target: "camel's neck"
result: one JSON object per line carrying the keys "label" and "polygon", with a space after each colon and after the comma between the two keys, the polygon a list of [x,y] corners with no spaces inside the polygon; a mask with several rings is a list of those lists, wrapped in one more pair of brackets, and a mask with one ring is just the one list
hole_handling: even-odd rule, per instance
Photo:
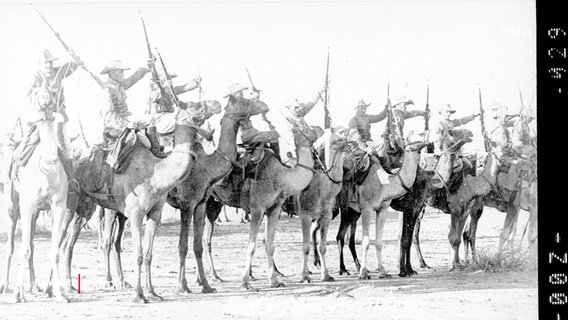
{"label": "camel's neck", "polygon": [[42,161],[50,162],[52,163],[58,160],[58,147],[56,137],[56,124],[52,121],[41,121],[37,126],[40,139],[41,142],[39,147]]}
{"label": "camel's neck", "polygon": [[333,179],[337,181],[341,180],[343,176],[343,169],[344,159],[346,155],[344,152],[339,152],[330,148],[329,151],[329,155],[326,156],[326,160],[330,158],[330,165],[328,166],[329,170],[329,176]]}
{"label": "camel's neck", "polygon": [[395,198],[402,195],[407,192],[407,188],[410,188],[413,184],[416,177],[418,164],[420,156],[419,152],[415,151],[406,151],[404,157],[402,166],[400,170],[397,174],[389,177],[390,184],[384,185],[384,195],[388,198]]}
{"label": "camel's neck", "polygon": [[232,167],[232,161],[234,161],[236,157],[236,137],[239,125],[239,120],[233,119],[226,115],[222,118],[221,125],[221,131],[217,150],[212,154],[205,156],[204,159],[208,165],[205,166],[210,176],[214,178],[225,175]]}
{"label": "camel's neck", "polygon": [[283,175],[283,179],[282,184],[285,194],[291,195],[301,192],[304,188],[308,186],[313,176],[313,171],[309,168],[313,169],[314,163],[310,147],[304,146],[297,146],[296,150],[297,158],[297,166],[287,170],[287,174]]}
{"label": "camel's neck", "polygon": [[464,183],[468,183],[469,188],[472,194],[472,197],[483,196],[490,192],[492,188],[496,181],[497,172],[498,168],[498,162],[494,161],[493,156],[489,154],[483,170],[480,176],[472,177],[468,176]]}
{"label": "camel's neck", "polygon": [[154,172],[151,178],[150,183],[159,193],[163,193],[167,192],[182,182],[186,175],[188,174],[194,159],[190,152],[192,145],[195,140],[197,132],[197,128],[186,125],[181,125],[177,124],[175,129],[174,136],[176,143],[174,148],[168,157],[160,160],[156,163]]}

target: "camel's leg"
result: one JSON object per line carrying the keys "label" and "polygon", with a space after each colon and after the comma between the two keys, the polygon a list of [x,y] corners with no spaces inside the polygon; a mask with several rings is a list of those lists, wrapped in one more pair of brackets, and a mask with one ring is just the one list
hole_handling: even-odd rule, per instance
{"label": "camel's leg", "polygon": [[64,196],[55,195],[51,206],[51,210],[53,214],[52,230],[52,234],[50,252],[51,269],[54,274],[53,280],[54,280],[52,287],[54,291],[54,295],[60,300],[67,302],[69,301],[62,289],[61,282],[60,273],[58,268],[59,264],[59,242],[61,235],[61,227],[67,210],[66,207],[66,202],[67,190],[65,190]]}
{"label": "camel's leg", "polygon": [[123,289],[132,287],[125,281],[123,272],[121,258],[122,246],[121,246],[123,234],[124,232],[127,218],[120,212],[116,212],[116,220],[118,225],[117,227],[117,231],[113,240],[113,251],[114,259],[119,280],[119,286]]}
{"label": "camel's leg", "polygon": [[33,221],[34,221],[38,214],[37,210],[33,206],[31,199],[22,198],[20,202],[21,212],[21,232],[22,236],[21,245],[21,257],[22,259],[20,267],[20,271],[17,290],[15,290],[15,297],[17,302],[25,302],[26,300],[24,294],[25,291],[24,286],[24,275],[26,267],[25,267],[31,257],[31,242],[33,241],[32,228]]}
{"label": "camel's leg", "polygon": [[197,269],[198,274],[201,281],[202,289],[202,293],[212,293],[216,292],[216,289],[212,288],[209,284],[205,276],[202,257],[203,253],[203,237],[205,220],[206,211],[205,213],[206,205],[205,201],[203,201],[195,207],[193,216],[194,228],[194,235],[193,248],[195,256]]}
{"label": "camel's leg", "polygon": [[[281,210],[281,205],[275,207],[272,211],[268,213],[266,225],[265,230],[266,243],[265,247],[268,260],[269,275],[270,288],[281,287],[285,285],[278,281],[273,257],[275,249],[275,233],[277,222],[280,216]],[[309,250],[309,243],[308,245],[308,252]]]}
{"label": "camel's leg", "polygon": [[105,287],[112,288],[113,286],[112,277],[110,269],[110,250],[111,252],[113,234],[115,230],[116,211],[108,209],[103,209],[105,210],[104,219],[103,238],[102,242],[103,244],[106,273]]}
{"label": "camel's leg", "polygon": [[179,282],[180,288],[178,292],[187,293],[191,293],[191,291],[188,287],[186,276],[186,259],[188,251],[188,247],[189,229],[191,221],[191,214],[190,210],[183,206],[180,210],[181,221],[180,232],[180,236],[178,246],[179,257],[180,261],[179,272]]}
{"label": "camel's leg", "polygon": [[529,230],[528,234],[529,250],[529,266],[536,268],[537,264],[537,251],[538,247],[537,238],[537,229],[538,217],[537,219],[538,211],[536,205],[531,207],[529,213],[530,214],[529,219]]}
{"label": "camel's leg", "polygon": [[343,251],[345,240],[345,236],[349,227],[349,222],[347,218],[347,214],[342,212],[341,213],[341,217],[340,224],[336,238],[337,246],[338,244],[339,258],[339,274],[341,275],[345,274],[350,275],[345,266],[344,262],[344,258]]}
{"label": "camel's leg", "polygon": [[135,295],[133,299],[133,303],[148,303],[148,299],[144,296],[141,284],[141,269],[143,261],[142,234],[142,221],[144,217],[144,213],[138,208],[127,208],[125,213],[131,220],[130,224],[132,237],[133,254],[135,258],[135,263],[136,267],[135,270],[136,276]]}
{"label": "camel's leg", "polygon": [[[38,291],[36,292],[41,292],[38,282],[35,275],[34,258],[35,247],[33,242],[33,238],[35,234],[39,212],[34,215],[32,222],[31,229],[32,240],[30,244],[30,259],[28,260],[29,274],[30,279],[29,286],[29,292]],[[51,271],[49,276],[48,287],[51,282]]]}
{"label": "camel's leg", "polygon": [[153,286],[151,279],[151,269],[153,249],[154,240],[156,235],[157,229],[161,221],[162,207],[159,205],[157,209],[153,209],[148,213],[146,222],[144,240],[144,261],[146,280],[146,284],[147,294],[151,297],[158,300],[164,300],[161,296],[157,295]]}
{"label": "camel's leg", "polygon": [[483,206],[480,202],[480,205],[476,205],[470,210],[470,214],[469,227],[464,228],[463,237],[465,253],[465,260],[466,264],[469,264],[469,252],[468,248],[471,248],[471,252],[473,263],[477,262],[476,246],[475,245],[478,222],[483,212]]}
{"label": "camel's leg", "polygon": [[399,265],[400,271],[399,276],[403,277],[417,274],[417,272],[413,270],[411,263],[411,253],[412,239],[415,227],[418,225],[417,219],[421,214],[423,208],[419,208],[411,207],[413,208],[408,208],[403,212],[400,243],[400,256]]}
{"label": "camel's leg", "polygon": [[[312,283],[312,281],[309,275],[310,275],[308,264],[310,248],[310,237],[312,222],[311,216],[308,214],[302,214],[301,217],[302,239],[303,266],[302,269],[302,282]],[[315,242],[313,246],[316,246]]]}
{"label": "camel's leg", "polygon": [[450,244],[450,255],[451,267],[450,271],[453,271],[457,269],[461,268],[461,263],[459,257],[459,249],[461,242],[461,235],[468,215],[463,212],[451,213],[451,224],[449,233],[448,237]]}
{"label": "camel's leg", "polygon": [[371,216],[376,212],[371,208],[365,208],[361,210],[363,235],[362,240],[363,253],[362,264],[359,274],[359,279],[371,279],[367,268],[367,260],[368,250],[370,243],[369,232],[370,234],[370,222]]}
{"label": "camel's leg", "polygon": [[420,246],[420,242],[419,237],[420,233],[421,221],[425,213],[425,205],[419,212],[418,216],[415,223],[415,227],[413,235],[413,242],[416,253],[420,262],[420,267],[423,268],[430,268],[426,263],[422,254]]}
{"label": "camel's leg", "polygon": [[516,232],[516,227],[520,210],[518,206],[513,205],[509,205],[506,216],[502,231],[501,230],[499,245],[498,249],[498,253],[502,253],[504,249],[507,241],[510,249],[513,249],[514,239]]}
{"label": "camel's leg", "polygon": [[97,246],[100,250],[104,251],[103,243],[104,223],[105,223],[104,218],[105,209],[102,207],[97,205],[98,219],[98,246]]}
{"label": "camel's leg", "polygon": [[[320,225],[320,241],[318,251],[321,263],[321,269],[320,267],[321,275],[321,281],[334,281],[333,277],[331,277],[328,270],[325,256],[326,252],[326,246],[327,234],[329,229],[329,225],[331,220],[331,214],[322,213],[320,217],[318,225]],[[331,211],[331,207],[329,211]]]}
{"label": "camel's leg", "polygon": [[81,230],[82,220],[79,213],[78,213],[73,216],[71,223],[71,227],[69,230],[69,235],[66,242],[65,247],[65,264],[66,268],[65,273],[66,279],[65,284],[68,291],[77,291],[72,285],[72,277],[71,270],[73,253],[74,247],[79,236]]}
{"label": "camel's leg", "polygon": [[241,289],[251,290],[253,289],[250,285],[250,276],[252,263],[252,259],[255,252],[256,242],[261,222],[262,222],[263,214],[261,211],[257,210],[250,213],[249,219],[250,217],[250,226],[249,237],[246,248],[246,252],[247,256],[246,258],[245,269],[242,279]]}
{"label": "camel's leg", "polygon": [[318,244],[319,244],[317,235],[319,230],[320,230],[320,225],[317,221],[316,223],[312,223],[311,236],[312,241],[313,245],[314,262],[314,266],[318,268],[321,266],[321,262],[319,258],[318,251]]}
{"label": "camel's leg", "polygon": [[20,215],[19,212],[19,208],[17,203],[14,204],[10,203],[8,210],[10,219],[9,222],[9,226],[7,234],[6,251],[5,270],[3,282],[0,285],[0,294],[7,293],[9,284],[9,275],[14,248],[14,239],[17,222]]}
{"label": "camel's leg", "polygon": [[377,213],[376,225],[375,247],[377,256],[378,264],[379,278],[384,278],[391,277],[386,271],[383,265],[382,260],[383,235],[384,227],[388,214],[388,208],[389,204],[383,204],[383,206],[379,209]]}
{"label": "camel's leg", "polygon": [[349,208],[350,216],[351,216],[350,220],[350,234],[348,246],[357,269],[359,271],[361,267],[361,265],[357,256],[356,250],[355,245],[356,247],[355,235],[356,237],[357,224],[359,217],[360,219],[361,214],[362,213],[358,212],[351,208]]}
{"label": "camel's leg", "polygon": [[[220,278],[215,269],[213,260],[212,255],[212,237],[215,225],[214,221],[216,220],[219,215],[222,208],[224,209],[223,204],[217,201],[212,197],[208,197],[210,198],[206,201],[205,208],[207,217],[205,219],[205,224],[203,240],[203,245],[206,249],[205,252],[209,261],[211,275],[212,279],[221,282],[225,281]],[[196,270],[196,274],[198,278],[198,270]]]}

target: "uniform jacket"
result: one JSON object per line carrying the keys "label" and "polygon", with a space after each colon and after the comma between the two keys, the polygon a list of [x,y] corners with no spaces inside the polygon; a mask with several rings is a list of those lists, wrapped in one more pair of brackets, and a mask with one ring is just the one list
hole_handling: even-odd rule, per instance
{"label": "uniform jacket", "polygon": [[371,124],[379,122],[383,120],[387,117],[387,110],[385,109],[376,115],[362,114],[356,114],[349,122],[349,128],[356,129],[360,135],[362,142],[371,141],[371,136],[370,132]]}

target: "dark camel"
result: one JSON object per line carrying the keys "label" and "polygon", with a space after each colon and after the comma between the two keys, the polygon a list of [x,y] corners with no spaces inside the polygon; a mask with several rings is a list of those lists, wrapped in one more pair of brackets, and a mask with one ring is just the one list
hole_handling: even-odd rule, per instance
{"label": "dark camel", "polygon": [[[181,219],[180,239],[178,247],[180,260],[179,276],[180,292],[191,292],[187,285],[185,265],[188,248],[189,227],[192,217],[194,225],[194,238],[193,245],[197,267],[197,272],[203,293],[209,293],[217,291],[209,285],[204,273],[202,260],[203,246],[203,233],[205,221],[205,211],[206,201],[209,197],[209,190],[211,186],[230,172],[237,155],[236,137],[241,121],[247,119],[251,116],[267,112],[268,108],[265,103],[259,100],[251,100],[247,103],[240,99],[239,103],[229,104],[233,109],[227,110],[221,122],[221,132],[218,147],[213,154],[200,154],[195,161],[194,165],[185,180],[168,194],[168,203],[175,208],[180,209]],[[213,276],[220,279],[214,271]]]}

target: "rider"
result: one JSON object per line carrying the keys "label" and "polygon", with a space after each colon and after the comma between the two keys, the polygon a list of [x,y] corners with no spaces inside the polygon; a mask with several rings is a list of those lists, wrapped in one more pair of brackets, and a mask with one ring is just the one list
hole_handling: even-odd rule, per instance
{"label": "rider", "polygon": [[[280,151],[278,139],[280,136],[271,124],[266,117],[266,113],[262,113],[263,120],[268,123],[270,127],[270,131],[260,131],[253,127],[251,119],[242,120],[240,124],[241,136],[240,136],[242,144],[249,145],[254,145],[259,143],[263,143],[269,146],[272,150],[277,158],[280,160]],[[224,98],[228,98],[228,105],[234,104],[240,102],[249,103],[259,101],[259,94],[256,90],[250,99],[244,97],[243,92],[249,88],[237,83],[235,83],[229,87],[223,96]],[[251,160],[255,161],[256,155]]]}
{"label": "rider", "polygon": [[535,114],[533,108],[527,107],[529,108],[523,108],[519,117],[515,122],[513,126],[511,141],[512,143],[512,148],[521,158],[529,159],[535,156],[537,152],[536,138],[536,134],[533,134],[529,124],[535,119]]}
{"label": "rider", "polygon": [[350,119],[349,124],[349,128],[357,130],[360,136],[359,145],[360,148],[370,153],[382,146],[382,143],[376,143],[371,139],[371,135],[370,131],[372,123],[376,123],[382,121],[387,117],[387,106],[380,112],[375,115],[370,115],[366,113],[367,107],[371,105],[371,103],[365,103],[363,99],[360,99],[357,103],[355,107],[356,112],[353,118]]}
{"label": "rider", "polygon": [[[439,157],[445,149],[451,146],[452,142],[451,135],[455,127],[461,126],[473,121],[476,117],[480,115],[479,113],[456,119],[451,119],[452,114],[453,114],[457,111],[448,104],[446,103],[439,106],[438,113],[439,117],[434,123],[430,132],[430,141],[433,141],[434,145],[434,153]],[[470,161],[465,157],[460,156],[456,161],[457,164],[462,163],[466,167],[472,169],[473,167]]]}
{"label": "rider", "polygon": [[146,132],[151,144],[151,151],[157,156],[162,158],[166,156],[161,150],[158,141],[157,133],[154,115],[141,115],[135,116],[130,113],[126,101],[126,91],[145,76],[151,70],[147,67],[142,67],[138,69],[129,78],[124,78],[124,71],[131,69],[123,64],[120,60],[113,60],[106,65],[100,73],[108,75],[108,81],[104,83],[104,93],[106,98],[106,102],[103,107],[104,131],[103,133],[107,139],[113,140],[119,137],[125,128],[133,128],[137,127],[146,128]]}

